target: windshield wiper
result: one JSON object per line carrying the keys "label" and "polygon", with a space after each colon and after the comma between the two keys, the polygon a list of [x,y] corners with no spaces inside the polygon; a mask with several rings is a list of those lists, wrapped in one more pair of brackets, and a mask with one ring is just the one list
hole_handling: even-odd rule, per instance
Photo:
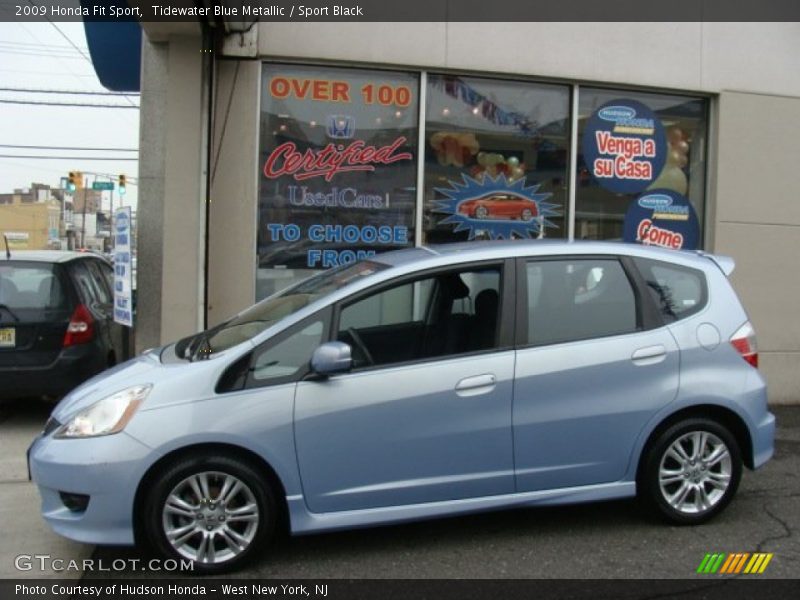
{"label": "windshield wiper", "polygon": [[189,351],[190,352],[189,361],[192,362],[197,359],[207,359],[211,352],[211,347],[209,343],[209,332],[200,333],[195,340],[190,346]]}
{"label": "windshield wiper", "polygon": [[1,303],[0,304],[0,309],[4,309],[5,310],[13,317],[16,322],[20,322],[20,319],[8,305]]}

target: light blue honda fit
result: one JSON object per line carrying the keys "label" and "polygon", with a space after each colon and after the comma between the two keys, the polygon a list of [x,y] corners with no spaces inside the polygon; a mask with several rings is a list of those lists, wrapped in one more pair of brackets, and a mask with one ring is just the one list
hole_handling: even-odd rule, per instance
{"label": "light blue honda fit", "polygon": [[268,544],[280,525],[302,534],[504,508],[592,501],[637,496],[672,523],[700,524],[722,510],[735,494],[744,467],[757,469],[772,456],[775,421],[768,410],[765,384],[758,371],[754,329],[727,279],[734,266],[730,258],[622,244],[513,241],[476,243],[397,251],[321,273],[259,303],[217,327],[144,354],[87,382],[63,399],[30,450],[31,473],[41,492],[43,516],[56,532],[74,540],[99,544],[150,544],[166,557],[194,560],[197,573],[235,568]]}

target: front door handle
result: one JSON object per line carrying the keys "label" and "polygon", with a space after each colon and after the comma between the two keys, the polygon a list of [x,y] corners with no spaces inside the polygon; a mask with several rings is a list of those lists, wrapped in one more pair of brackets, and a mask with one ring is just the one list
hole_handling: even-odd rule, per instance
{"label": "front door handle", "polygon": [[496,387],[496,378],[494,374],[483,374],[463,379],[456,384],[455,389],[457,394],[464,397],[477,395],[490,392]]}
{"label": "front door handle", "polygon": [[634,363],[638,365],[649,365],[658,363],[664,360],[666,356],[666,349],[662,344],[640,348],[633,352],[631,358]]}

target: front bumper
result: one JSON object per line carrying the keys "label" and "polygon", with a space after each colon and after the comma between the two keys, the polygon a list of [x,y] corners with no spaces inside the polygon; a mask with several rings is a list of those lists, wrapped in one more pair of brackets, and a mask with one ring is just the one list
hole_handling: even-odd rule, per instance
{"label": "front bumper", "polygon": [[[54,439],[51,434],[37,438],[29,450],[29,466],[32,479],[38,486],[42,502],[41,509],[44,518],[56,533],[75,541],[92,544],[129,545],[134,544],[133,511],[136,488],[149,462],[150,449],[122,431],[118,434],[82,439]],[[73,512],[66,507],[61,497],[60,492],[89,495],[90,499],[85,511]]]}

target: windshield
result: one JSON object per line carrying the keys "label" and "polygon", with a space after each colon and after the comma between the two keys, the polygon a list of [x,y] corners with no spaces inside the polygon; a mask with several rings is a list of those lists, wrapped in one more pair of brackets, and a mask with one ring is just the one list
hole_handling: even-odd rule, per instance
{"label": "windshield", "polygon": [[253,338],[277,321],[300,310],[320,298],[344,287],[353,282],[389,267],[388,265],[372,261],[363,261],[336,268],[323,272],[286,289],[254,305],[230,320],[204,332],[181,340],[176,346],[176,355],[191,360],[222,351]]}

